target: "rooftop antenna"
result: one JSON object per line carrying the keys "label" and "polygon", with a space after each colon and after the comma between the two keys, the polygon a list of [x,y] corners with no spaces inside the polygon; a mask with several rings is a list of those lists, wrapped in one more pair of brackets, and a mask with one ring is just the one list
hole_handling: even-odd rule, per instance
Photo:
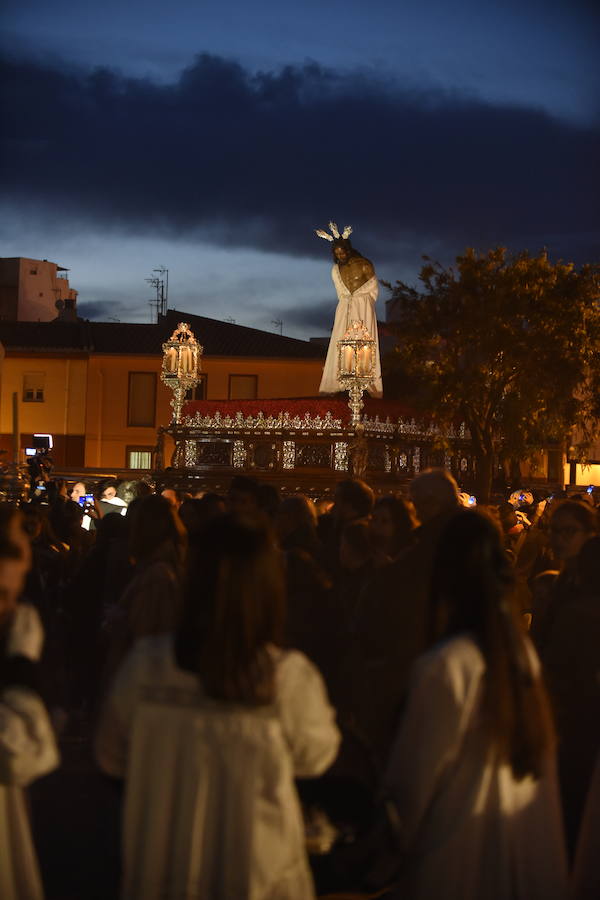
{"label": "rooftop antenna", "polygon": [[280,334],[282,336],[283,322],[281,319],[273,319],[275,320],[271,320],[271,324],[279,328]]}
{"label": "rooftop antenna", "polygon": [[155,272],[161,277],[161,301],[160,316],[165,316],[167,311],[168,303],[169,270],[163,265],[162,265],[152,270]]}
{"label": "rooftop antenna", "polygon": [[148,301],[154,311],[156,323],[160,322],[160,318],[165,316],[167,311],[168,293],[168,269],[162,266],[153,270],[157,274],[145,279],[145,281],[153,286],[156,291],[156,295],[155,299]]}

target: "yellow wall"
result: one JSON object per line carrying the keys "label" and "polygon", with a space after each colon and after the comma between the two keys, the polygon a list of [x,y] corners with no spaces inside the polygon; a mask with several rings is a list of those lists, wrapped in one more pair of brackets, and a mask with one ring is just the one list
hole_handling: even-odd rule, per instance
{"label": "yellow wall", "polygon": [[[575,484],[579,486],[587,486],[592,485],[600,487],[600,465],[596,464],[587,465],[577,464],[576,469],[576,479]],[[570,478],[570,465],[567,463],[564,468],[565,484],[569,484]]]}
{"label": "yellow wall", "polygon": [[[55,435],[85,435],[85,467],[121,468],[126,466],[126,446],[154,447],[156,440],[156,427],[170,423],[172,392],[160,382],[162,358],[158,356],[91,355],[88,359],[81,354],[64,357],[51,354],[11,354],[9,350],[3,363],[0,384],[0,434],[5,435],[5,444],[12,431],[12,394],[16,391],[19,398],[20,434],[49,433]],[[228,399],[229,374],[247,374],[258,375],[258,398],[316,396],[322,371],[322,362],[318,360],[278,360],[241,358],[207,358],[202,360],[202,369],[207,375],[207,399]],[[128,427],[128,393],[130,372],[152,372],[157,374],[157,394],[155,427]],[[44,372],[44,402],[23,402],[23,377],[26,372]]]}
{"label": "yellow wall", "polygon": [[[85,413],[87,358],[59,358],[43,356],[15,357],[8,353],[3,361],[0,404],[0,433],[12,432],[12,393],[16,392],[19,399],[20,432],[27,433],[83,434],[85,430]],[[44,402],[23,402],[23,377],[26,372],[44,372]]]}
{"label": "yellow wall", "polygon": [[317,396],[323,368],[323,360],[277,360],[240,358],[210,358],[202,361],[202,370],[207,376],[207,399],[228,399],[229,374],[252,374],[258,376],[257,396],[263,399],[310,396]]}
{"label": "yellow wall", "polygon": [[[154,447],[156,440],[156,427],[170,423],[172,412],[170,404],[172,393],[160,380],[161,358],[154,356],[133,356],[93,355],[89,362],[87,404],[85,465],[91,467],[124,467],[126,463],[126,446]],[[322,362],[318,360],[262,360],[241,358],[208,358],[202,360],[202,370],[207,376],[207,399],[228,399],[229,374],[252,374],[258,376],[258,397],[265,398],[313,396],[317,394],[322,371]],[[155,429],[127,426],[129,372],[156,372],[158,379]]]}

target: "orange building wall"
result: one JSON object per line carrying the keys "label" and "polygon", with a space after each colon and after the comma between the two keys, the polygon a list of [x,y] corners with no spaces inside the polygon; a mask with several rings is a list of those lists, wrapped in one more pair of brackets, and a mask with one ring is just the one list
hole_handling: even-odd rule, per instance
{"label": "orange building wall", "polygon": [[[61,435],[83,435],[85,431],[85,416],[87,359],[74,357],[63,358],[42,356],[15,357],[7,353],[2,366],[0,405],[0,434],[12,433],[12,395],[16,391],[19,401],[19,424],[21,434],[46,433]],[[26,372],[44,372],[44,400],[40,402],[23,402],[23,377]]]}
{"label": "orange building wall", "polygon": [[[156,442],[156,427],[170,423],[172,393],[160,380],[162,356],[74,354],[28,354],[8,351],[1,367],[0,382],[0,446],[11,453],[12,415],[12,394],[18,392],[21,446],[26,447],[32,433],[51,433],[55,440],[56,465],[84,465],[91,468],[124,468],[127,464],[126,447],[153,447]],[[201,369],[207,374],[207,399],[228,399],[229,374],[248,374],[258,376],[258,398],[316,396],[322,372],[322,362],[318,360],[284,360],[237,358],[204,358]],[[157,377],[155,427],[128,427],[129,372],[153,372]],[[44,372],[44,402],[23,402],[23,378],[26,372]],[[167,459],[171,449],[166,445]]]}
{"label": "orange building wall", "polygon": [[[126,463],[126,450],[127,446],[152,447],[156,444],[156,427],[170,423],[172,412],[170,404],[173,394],[160,380],[162,358],[153,356],[131,356],[93,355],[89,361],[87,401],[85,465],[89,467],[124,467]],[[228,399],[229,374],[251,374],[258,376],[258,396],[264,399],[284,397],[313,396],[317,394],[322,371],[322,362],[318,360],[291,360],[251,359],[245,358],[206,358],[202,360],[202,370],[207,376],[207,399]],[[128,385],[130,372],[153,372],[157,374],[157,394],[155,428],[128,426]],[[167,444],[167,458],[171,450]]]}
{"label": "orange building wall", "polygon": [[207,399],[228,399],[229,381],[229,374],[252,374],[258,376],[257,397],[264,399],[313,396],[317,395],[322,373],[324,360],[292,360],[250,359],[246,357],[221,359],[213,357],[202,360],[202,370],[207,376]]}
{"label": "orange building wall", "polygon": [[[32,444],[31,438],[34,433],[48,433],[53,435],[55,447],[52,455],[58,465],[83,465],[87,366],[87,359],[81,355],[61,356],[46,356],[42,355],[14,356],[7,352],[3,361],[0,379],[0,449],[6,450],[12,460],[13,393],[17,393],[18,401],[20,441],[21,450]],[[29,372],[44,372],[44,400],[40,402],[23,402],[23,376]]]}

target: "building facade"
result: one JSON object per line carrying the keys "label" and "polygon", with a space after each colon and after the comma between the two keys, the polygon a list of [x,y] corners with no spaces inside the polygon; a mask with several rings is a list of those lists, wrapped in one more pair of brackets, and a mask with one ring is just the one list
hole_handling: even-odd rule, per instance
{"label": "building facade", "polygon": [[69,270],[53,262],[18,257],[0,259],[0,321],[47,322],[54,320],[58,314],[74,312],[77,298],[77,291],[71,288],[66,274]]}
{"label": "building facade", "polygon": [[203,347],[202,379],[193,397],[218,400],[316,396],[322,371],[324,351],[319,345],[170,309],[157,325],[55,320],[50,322],[0,321],[0,341],[5,352],[0,371],[0,449],[11,455],[14,428],[13,395],[17,394],[19,442],[22,453],[34,444],[34,434],[52,435],[54,463],[59,468],[130,469],[150,469],[158,425],[167,425],[171,419],[171,392],[161,383],[162,345],[181,321],[186,321]]}

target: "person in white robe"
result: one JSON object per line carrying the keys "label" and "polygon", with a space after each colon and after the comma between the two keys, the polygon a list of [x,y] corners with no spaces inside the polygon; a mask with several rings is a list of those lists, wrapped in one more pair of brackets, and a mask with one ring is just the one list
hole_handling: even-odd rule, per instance
{"label": "person in white robe", "polygon": [[[193,623],[181,627],[178,636],[162,635],[139,639],[117,674],[101,719],[95,743],[96,759],[107,774],[127,779],[124,818],[124,872],[122,890],[123,900],[234,900],[310,900],[315,894],[307,858],[303,821],[293,777],[319,775],[335,760],[340,738],[320,674],[309,660],[298,651],[284,651],[269,643],[248,671],[257,672],[256,665],[273,669],[273,689],[267,702],[231,702],[208,694],[206,679],[182,663],[178,647],[194,633]],[[220,633],[226,645],[249,604],[263,604],[268,585],[258,591],[255,571],[247,566],[252,533],[244,525],[243,547],[233,566],[223,560],[232,526],[217,522],[205,540],[205,554],[197,565],[206,582],[213,583],[208,567],[214,565],[229,587],[216,588],[214,596],[229,596],[227,611],[221,605],[217,620],[224,616],[230,624],[226,631],[214,631],[203,645],[199,666],[215,650],[213,673],[228,655],[218,644]],[[247,597],[241,602],[230,588],[235,578]],[[195,666],[198,644],[194,644],[190,665]],[[270,558],[276,553],[271,544],[265,551]]]}
{"label": "person in white robe", "polygon": [[46,709],[37,689],[37,663],[40,657],[44,638],[42,626],[35,608],[27,604],[16,605],[30,564],[31,554],[28,540],[22,528],[20,512],[3,504],[0,508],[0,897],[5,900],[43,900],[43,888],[31,834],[26,799],[22,790],[35,779],[55,769],[60,761],[53,729]]}
{"label": "person in white robe", "polygon": [[[440,598],[435,608],[439,623],[445,618],[444,639],[417,660],[413,669],[407,706],[390,758],[385,783],[398,815],[400,873],[396,896],[418,900],[561,900],[566,897],[567,875],[565,844],[550,721],[534,649],[519,629],[517,618],[508,613],[502,578],[510,579],[499,538],[488,539],[495,527],[476,512],[463,512],[450,522],[435,562],[433,596]],[[489,679],[503,686],[491,699]],[[523,692],[511,711],[510,704],[519,692]],[[517,687],[509,688],[511,678],[517,679]]]}

